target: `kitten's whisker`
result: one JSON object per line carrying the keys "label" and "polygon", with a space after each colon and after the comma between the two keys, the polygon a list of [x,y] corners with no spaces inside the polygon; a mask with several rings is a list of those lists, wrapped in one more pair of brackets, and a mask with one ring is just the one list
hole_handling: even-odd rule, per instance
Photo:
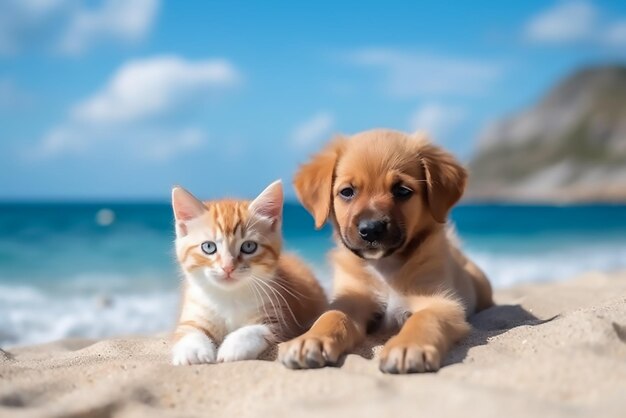
{"label": "kitten's whisker", "polygon": [[[273,297],[269,296],[271,301],[275,301],[278,308],[274,309],[280,314],[280,318],[276,318],[281,321],[281,332],[283,329],[283,325],[289,328],[288,325],[289,325],[284,314],[284,309],[281,304],[278,298],[276,297],[277,293],[266,281],[258,277],[257,278],[258,283],[262,288],[266,288],[272,293],[270,293]],[[278,296],[282,297],[279,292]],[[289,309],[288,304],[287,307]],[[284,302],[284,297],[283,300]]]}
{"label": "kitten's whisker", "polygon": [[277,281],[273,281],[273,285],[274,284],[278,285],[281,289],[298,301],[300,302],[301,301],[300,297],[293,293],[285,287],[278,282]]}
{"label": "kitten's whisker", "polygon": [[[251,277],[253,286],[257,291],[263,303],[263,308],[266,316],[269,318],[271,317],[269,313],[266,308],[267,303],[267,299],[269,299],[269,295],[259,286],[254,277]],[[266,297],[263,297],[260,292],[261,292],[262,290]]]}
{"label": "kitten's whisker", "polygon": [[260,308],[260,303],[258,299],[257,294],[252,286],[252,284],[250,281],[246,281],[246,287],[251,290],[254,296],[255,300],[256,307],[257,309],[257,313],[260,314],[259,310]]}
{"label": "kitten's whisker", "polygon": [[278,279],[273,282],[274,283],[278,285],[282,288],[288,293],[292,295],[296,299],[300,300],[296,295],[304,299],[313,300],[315,300],[315,298],[306,295],[298,291],[292,287],[290,287],[288,282],[284,281],[283,280],[281,284],[281,281]]}
{"label": "kitten's whisker", "polygon": [[298,320],[289,304],[284,296],[277,290],[273,288],[271,289],[276,292],[283,300],[285,303],[285,305],[292,317],[294,321],[298,326],[298,327],[303,328],[303,326]]}
{"label": "kitten's whisker", "polygon": [[[282,323],[286,322],[283,313],[277,309],[275,303],[274,305],[274,300],[262,285],[264,284],[262,280],[259,279],[254,276],[251,276],[255,283],[259,285],[259,289],[264,292],[272,306],[278,321],[281,328],[281,332],[283,332]],[[279,314],[282,319],[279,319]],[[278,299],[276,302],[278,303]]]}
{"label": "kitten's whisker", "polygon": [[290,313],[295,323],[300,327],[302,327],[302,326],[297,319],[294,313],[285,297],[277,290],[270,285],[270,283],[260,282],[269,288],[274,294],[279,296],[283,301],[285,304],[285,306]]}
{"label": "kitten's whisker", "polygon": [[269,324],[273,324],[278,321],[273,321],[271,316],[267,309],[267,302],[260,292],[257,284],[253,281],[252,284],[253,288],[258,295],[261,302],[261,306],[265,315],[266,320]]}
{"label": "kitten's whisker", "polygon": [[[283,331],[283,325],[287,326],[287,322],[282,308],[278,298],[275,299],[275,292],[268,293],[265,289],[268,286],[261,279],[257,279],[257,284],[259,284],[260,289],[264,291],[264,292],[268,297],[271,303],[276,314],[276,318],[279,323],[282,333]],[[276,305],[280,308],[282,309],[277,309]],[[271,287],[269,291],[272,291]],[[275,300],[276,306],[274,303]]]}

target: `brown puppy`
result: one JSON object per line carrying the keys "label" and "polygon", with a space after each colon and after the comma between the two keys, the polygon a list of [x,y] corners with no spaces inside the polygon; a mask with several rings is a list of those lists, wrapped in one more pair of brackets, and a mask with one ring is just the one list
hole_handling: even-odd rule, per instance
{"label": "brown puppy", "polygon": [[470,327],[466,320],[469,315],[493,305],[491,286],[482,271],[463,255],[448,236],[445,225],[448,213],[464,192],[467,173],[450,154],[431,144],[423,134],[409,135],[389,130],[372,130],[346,138],[337,138],[298,171],[294,183],[299,198],[305,207],[314,216],[317,229],[330,219],[334,226],[337,247],[331,254],[334,267],[334,295],[330,310],[324,313],[304,335],[281,345],[278,358],[289,368],[313,368],[336,363],[340,356],[353,348],[363,340],[370,325],[378,320],[399,332],[385,344],[380,357],[380,370],[390,373],[412,373],[438,370],[449,348],[466,334]]}

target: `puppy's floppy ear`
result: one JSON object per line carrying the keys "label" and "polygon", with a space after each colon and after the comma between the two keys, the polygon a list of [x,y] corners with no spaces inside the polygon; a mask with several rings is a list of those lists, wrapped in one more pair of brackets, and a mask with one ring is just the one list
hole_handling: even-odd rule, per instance
{"label": "puppy's floppy ear", "polygon": [[315,222],[315,226],[318,230],[323,226],[330,214],[332,198],[332,189],[335,167],[341,152],[345,144],[345,139],[340,137],[330,142],[321,152],[313,156],[309,162],[301,166],[294,179],[294,185],[298,198],[305,208],[313,215]]}
{"label": "puppy's floppy ear", "polygon": [[467,178],[467,173],[454,156],[435,145],[431,144],[426,135],[420,135],[417,139],[419,142],[419,159],[423,169],[426,181],[426,199],[431,213],[436,222],[445,223],[449,211],[452,207],[461,197],[465,189]]}

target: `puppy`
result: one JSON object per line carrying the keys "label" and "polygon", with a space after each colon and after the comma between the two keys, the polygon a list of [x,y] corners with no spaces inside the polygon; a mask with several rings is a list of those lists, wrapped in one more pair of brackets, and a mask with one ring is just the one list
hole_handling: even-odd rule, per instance
{"label": "puppy", "polygon": [[363,341],[369,328],[380,322],[396,334],[384,345],[380,358],[380,370],[387,373],[407,373],[436,371],[451,346],[466,335],[470,328],[466,318],[473,313],[493,305],[491,287],[483,272],[458,249],[446,230],[447,213],[461,197],[466,183],[467,173],[452,155],[431,144],[424,134],[408,135],[390,130],[371,130],[346,138],[337,138],[298,170],[294,183],[298,197],[304,206],[314,217],[316,228],[322,227],[328,219],[332,222],[337,246],[331,253],[334,270],[333,297],[330,310],[321,315],[308,332],[280,346],[279,360],[289,368],[314,368],[335,364],[341,356]]}

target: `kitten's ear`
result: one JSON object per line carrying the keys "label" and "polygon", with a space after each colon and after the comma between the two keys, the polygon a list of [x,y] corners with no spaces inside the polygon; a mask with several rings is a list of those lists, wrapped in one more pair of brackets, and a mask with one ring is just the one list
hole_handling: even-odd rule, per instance
{"label": "kitten's ear", "polygon": [[282,182],[280,179],[271,184],[250,203],[249,210],[256,215],[271,219],[273,223],[282,220],[283,200],[284,200]]}
{"label": "kitten's ear", "polygon": [[182,187],[177,186],[172,189],[172,204],[176,221],[178,222],[182,221],[183,222],[196,218],[203,214],[205,210],[204,204]]}

